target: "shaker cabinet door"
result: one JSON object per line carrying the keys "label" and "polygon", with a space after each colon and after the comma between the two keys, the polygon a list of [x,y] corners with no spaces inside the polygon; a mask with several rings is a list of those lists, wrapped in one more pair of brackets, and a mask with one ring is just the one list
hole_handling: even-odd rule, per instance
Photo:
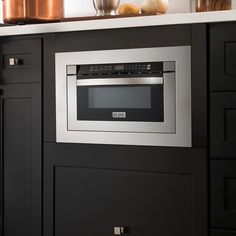
{"label": "shaker cabinet door", "polygon": [[210,28],[210,87],[211,91],[236,91],[236,23],[223,23],[221,24],[212,24]]}
{"label": "shaker cabinet door", "polygon": [[41,95],[41,84],[11,84],[9,85],[0,86],[0,90],[2,93],[0,101],[1,106],[1,154],[2,172],[1,177],[2,207],[1,211],[2,221],[2,236],[41,236],[41,146],[41,103],[40,99]]}

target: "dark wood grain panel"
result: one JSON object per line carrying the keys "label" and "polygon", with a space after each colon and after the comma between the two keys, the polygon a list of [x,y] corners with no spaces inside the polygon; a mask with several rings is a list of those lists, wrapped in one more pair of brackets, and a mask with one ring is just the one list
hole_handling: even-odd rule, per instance
{"label": "dark wood grain panel", "polygon": [[78,32],[58,33],[56,35],[56,52],[76,51],[97,50],[122,49],[131,48],[156,47],[162,47],[182,45],[191,45],[191,25],[176,25],[174,26],[143,27],[134,28],[114,29],[101,30],[83,31]]}
{"label": "dark wood grain panel", "polygon": [[2,145],[1,154],[3,161],[3,172],[2,176],[3,204],[3,227],[1,235],[8,236],[22,235],[29,236],[41,236],[41,209],[42,205],[41,188],[41,155],[42,151],[41,142],[41,84],[8,84],[0,87],[3,92],[1,99],[1,121],[3,125],[2,134]]}
{"label": "dark wood grain panel", "polygon": [[13,236],[17,234],[21,235],[30,236],[31,234],[31,194],[32,189],[31,182],[31,158],[32,160],[31,149],[31,102],[30,98],[6,98],[4,101],[4,154],[4,235],[8,236]]}
{"label": "dark wood grain panel", "polygon": [[63,236],[67,234],[71,236],[81,235],[86,236],[96,235],[101,236],[108,236],[113,235],[113,228],[116,226],[125,226],[129,231],[128,235],[133,236],[156,235],[171,236],[175,234],[185,236],[192,235],[192,197],[192,175],[187,175],[162,173],[154,172],[144,172],[113,170],[81,168],[77,167],[64,167],[56,166],[54,174],[55,190],[54,194],[55,200],[55,223],[54,228],[55,236]]}
{"label": "dark wood grain panel", "polygon": [[212,230],[211,232],[211,236],[236,236],[236,231],[230,231],[216,230]]}

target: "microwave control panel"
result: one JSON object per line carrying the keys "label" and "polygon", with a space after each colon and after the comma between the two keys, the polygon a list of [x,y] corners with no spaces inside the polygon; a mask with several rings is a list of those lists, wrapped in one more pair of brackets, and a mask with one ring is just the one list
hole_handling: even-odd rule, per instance
{"label": "microwave control panel", "polygon": [[162,72],[163,70],[163,63],[161,62],[158,62],[154,63],[135,63],[115,64],[103,64],[85,65],[81,65],[77,66],[77,68],[78,74],[91,73],[130,73],[147,72],[145,73],[154,72]]}
{"label": "microwave control panel", "polygon": [[[131,77],[143,76],[147,77],[155,75],[156,76],[162,76],[164,72],[174,72],[175,70],[175,62],[150,62],[130,63],[108,64],[96,64],[74,65],[68,65],[67,68],[67,75],[71,75],[71,71],[73,71],[73,75],[77,75],[77,79],[89,78],[108,77],[118,77],[122,75],[122,76]],[[73,70],[70,69],[72,66]]]}

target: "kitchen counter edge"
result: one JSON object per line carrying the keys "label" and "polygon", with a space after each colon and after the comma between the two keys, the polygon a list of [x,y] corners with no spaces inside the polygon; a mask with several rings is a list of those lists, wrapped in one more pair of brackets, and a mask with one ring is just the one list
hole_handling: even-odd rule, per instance
{"label": "kitchen counter edge", "polygon": [[142,27],[155,26],[170,25],[185,24],[206,23],[227,22],[236,21],[236,10],[232,10],[228,11],[216,11],[212,12],[190,13],[182,13],[148,16],[126,17],[122,18],[102,19],[95,20],[73,21],[69,22],[49,23],[41,24],[21,25],[1,27],[0,30],[0,36],[5,36],[22,35],[33,34],[50,33],[63,32],[80,31],[97,30],[110,29],[123,28]]}

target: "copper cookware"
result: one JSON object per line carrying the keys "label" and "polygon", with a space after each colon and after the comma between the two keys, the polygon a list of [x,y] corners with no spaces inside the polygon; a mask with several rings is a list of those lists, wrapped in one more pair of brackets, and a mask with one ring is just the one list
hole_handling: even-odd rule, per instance
{"label": "copper cookware", "polygon": [[3,17],[4,23],[17,24],[24,23],[45,22],[49,22],[60,21],[61,18],[63,18],[64,12],[63,4],[63,0],[3,0]]}
{"label": "copper cookware", "polygon": [[232,8],[232,0],[196,0],[196,10],[197,12],[208,11],[212,11],[227,10],[231,10]]}

